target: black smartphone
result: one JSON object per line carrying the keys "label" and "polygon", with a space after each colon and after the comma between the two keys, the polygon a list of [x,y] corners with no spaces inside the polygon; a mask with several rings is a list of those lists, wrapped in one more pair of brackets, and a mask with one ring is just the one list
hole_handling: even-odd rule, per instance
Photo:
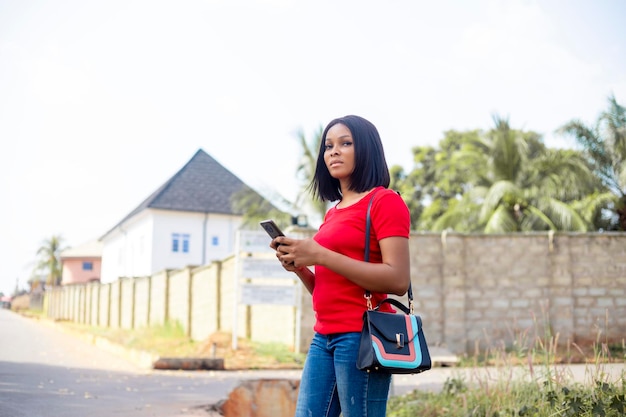
{"label": "black smartphone", "polygon": [[260,222],[261,227],[263,227],[270,237],[273,239],[279,236],[285,236],[281,229],[277,226],[273,220],[265,220]]}

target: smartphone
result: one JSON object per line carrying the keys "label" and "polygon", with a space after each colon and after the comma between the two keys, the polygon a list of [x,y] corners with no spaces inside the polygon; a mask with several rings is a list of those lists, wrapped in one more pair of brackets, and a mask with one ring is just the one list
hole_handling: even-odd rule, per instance
{"label": "smartphone", "polygon": [[273,220],[265,220],[260,222],[261,227],[263,227],[270,237],[273,239],[279,236],[285,236],[281,229],[277,226]]}

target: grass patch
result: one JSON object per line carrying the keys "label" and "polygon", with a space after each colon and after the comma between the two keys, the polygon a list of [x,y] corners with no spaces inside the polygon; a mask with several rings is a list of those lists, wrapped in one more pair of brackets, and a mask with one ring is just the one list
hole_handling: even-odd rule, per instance
{"label": "grass patch", "polygon": [[183,326],[177,322],[173,323],[169,322],[163,325],[132,329],[110,328],[90,326],[67,321],[56,322],[72,331],[104,338],[112,342],[126,347],[151,353],[163,357],[200,358],[222,358],[226,369],[297,369],[302,368],[305,355],[300,353],[296,353],[286,345],[278,343],[258,343],[240,337],[237,341],[237,349],[232,349],[232,334],[224,332],[218,332],[201,341],[195,341],[186,336]]}
{"label": "grass patch", "polygon": [[133,349],[149,352],[160,356],[179,357],[177,356],[187,357],[192,356],[197,349],[198,343],[193,341],[185,335],[183,327],[178,323],[168,323],[158,326],[140,328],[131,330],[127,329],[98,327],[63,321],[58,323],[67,328],[73,331],[90,334],[95,336],[104,338],[114,343]]}
{"label": "grass patch", "polygon": [[502,417],[506,416],[549,417],[561,416],[566,417],[616,417],[626,415],[626,381],[622,380],[620,384],[614,384],[598,381],[592,386],[576,385],[555,385],[548,382],[541,383],[535,382],[514,383],[501,381],[491,386],[472,390],[464,381],[457,379],[449,379],[440,393],[434,393],[415,391],[402,397],[392,397],[389,401],[387,415],[393,417],[419,416],[424,417],[464,417],[477,416]]}
{"label": "grass patch", "polygon": [[273,358],[280,364],[295,364],[302,365],[304,361],[305,355],[300,353],[296,353],[283,344],[277,343],[253,343],[255,353],[261,356],[265,356]]}

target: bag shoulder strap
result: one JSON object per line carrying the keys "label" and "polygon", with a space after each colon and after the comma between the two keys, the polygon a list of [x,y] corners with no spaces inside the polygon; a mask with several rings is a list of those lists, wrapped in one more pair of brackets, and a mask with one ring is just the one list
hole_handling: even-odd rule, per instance
{"label": "bag shoulder strap", "polygon": [[[373,204],[375,194],[379,190],[375,190],[370,198],[367,209],[366,214],[365,242],[364,258],[365,262],[369,262],[370,252],[370,242],[371,220],[371,208]],[[412,310],[413,298],[412,289],[412,285],[410,281],[407,293],[409,304],[409,309]],[[365,294],[364,296],[367,300],[368,308],[371,309],[371,293],[369,290],[365,290]]]}

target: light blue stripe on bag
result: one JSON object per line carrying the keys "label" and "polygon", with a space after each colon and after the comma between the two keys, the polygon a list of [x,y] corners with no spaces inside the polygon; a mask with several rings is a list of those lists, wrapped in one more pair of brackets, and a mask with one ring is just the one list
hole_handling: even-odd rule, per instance
{"label": "light blue stripe on bag", "polygon": [[418,328],[416,316],[410,315],[411,326],[413,333],[413,340],[411,341],[415,354],[414,360],[409,362],[405,361],[392,359],[384,357],[384,354],[380,350],[377,344],[373,341],[372,343],[376,356],[380,364],[387,367],[392,367],[408,369],[416,366],[422,362],[422,352],[419,343],[419,337],[417,336]]}

